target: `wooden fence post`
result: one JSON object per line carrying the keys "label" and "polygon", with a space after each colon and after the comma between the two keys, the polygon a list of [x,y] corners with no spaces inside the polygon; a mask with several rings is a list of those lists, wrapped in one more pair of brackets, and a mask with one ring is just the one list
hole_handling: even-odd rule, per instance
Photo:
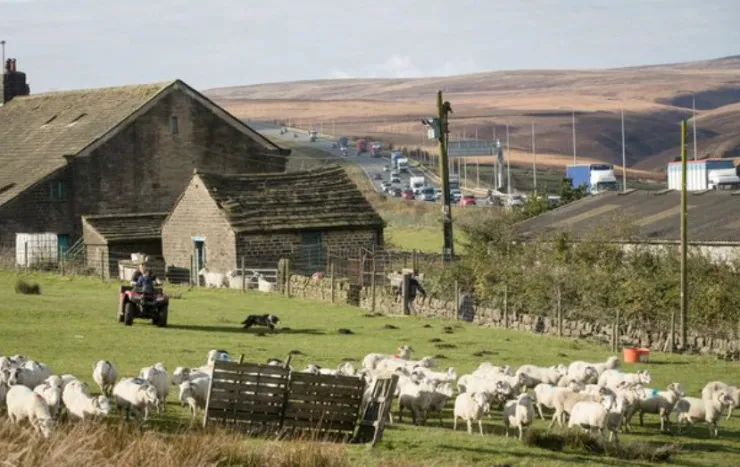
{"label": "wooden fence post", "polygon": [[508,321],[508,284],[505,284],[504,287],[503,309],[504,321],[504,328],[508,329],[509,326]]}
{"label": "wooden fence post", "polygon": [[290,298],[291,296],[290,284],[291,280],[291,261],[290,259],[286,259],[285,264],[285,293],[286,297]]}
{"label": "wooden fence post", "polygon": [[101,248],[100,255],[100,268],[101,280],[105,281],[104,262],[104,252]]}
{"label": "wooden fence post", "polygon": [[29,268],[29,263],[28,248],[28,244],[27,240],[24,244],[24,267],[27,271]]}
{"label": "wooden fence post", "polygon": [[460,318],[460,294],[459,281],[455,279],[454,286],[454,295],[455,303],[454,307],[455,313],[455,318],[458,319]]}
{"label": "wooden fence post", "polygon": [[377,256],[373,255],[372,264],[371,290],[371,310],[374,314],[376,307],[376,257]]}
{"label": "wooden fence post", "polygon": [[615,330],[615,350],[614,348],[615,353],[619,352],[620,340],[620,309],[618,308],[616,309]]}
{"label": "wooden fence post", "polygon": [[330,263],[330,273],[331,295],[331,303],[335,303],[335,267],[333,259]]}
{"label": "wooden fence post", "polygon": [[65,276],[65,259],[63,255],[60,258],[60,264],[59,262],[60,272],[61,276]]}
{"label": "wooden fence post", "polygon": [[404,315],[409,315],[410,313],[408,302],[410,294],[410,274],[404,272],[403,276],[402,289],[402,309]]}
{"label": "wooden fence post", "polygon": [[559,337],[562,337],[563,332],[562,305],[561,287],[558,284],[557,293],[557,332]]}
{"label": "wooden fence post", "polygon": [[674,310],[671,315],[670,328],[670,333],[669,342],[670,347],[669,352],[673,354],[675,347],[675,314],[675,310]]}
{"label": "wooden fence post", "polygon": [[241,289],[242,293],[245,293],[246,289],[246,278],[245,261],[245,257],[241,255],[241,279],[242,277],[241,284]]}

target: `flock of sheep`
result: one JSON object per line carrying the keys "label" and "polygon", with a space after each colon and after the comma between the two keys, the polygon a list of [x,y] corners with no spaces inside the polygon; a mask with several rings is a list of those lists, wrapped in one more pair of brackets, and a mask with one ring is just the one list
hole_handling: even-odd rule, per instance
{"label": "flock of sheep", "polygon": [[[350,363],[343,363],[336,369],[327,369],[312,363],[301,371],[307,373],[352,376],[365,379],[366,384],[364,402],[369,401],[376,379],[397,375],[398,421],[402,421],[404,411],[408,409],[415,424],[424,424],[428,415],[436,413],[442,426],[442,412],[450,399],[454,397],[453,430],[457,428],[458,419],[464,420],[471,435],[474,422],[483,436],[483,419],[496,405],[502,412],[507,437],[511,428],[518,429],[519,440],[538,415],[544,420],[543,407],[553,410],[550,428],[557,422],[562,429],[568,416],[568,426],[598,431],[604,439],[606,431],[618,442],[617,431],[630,432],[632,416],[638,414],[642,426],[644,413],[660,415],[661,431],[666,429],[671,414],[676,413],[678,425],[707,422],[711,435],[718,436],[718,423],[725,408],[729,419],[734,408],[740,406],[740,388],[717,380],[706,384],[699,397],[688,397],[679,383],[673,382],[663,390],[648,388],[651,378],[647,369],[627,374],[619,370],[619,360],[615,355],[600,363],[579,361],[547,367],[524,365],[514,371],[508,366],[496,366],[486,361],[471,373],[458,377],[454,368],[436,372],[433,357],[411,360],[412,348],[405,344],[393,355],[374,353],[366,355],[357,371]],[[12,424],[27,420],[40,435],[49,437],[58,419],[64,416],[70,420],[96,419],[111,413],[111,401],[120,415],[128,420],[131,414],[146,422],[151,411],[164,412],[171,384],[179,386],[179,402],[190,407],[193,418],[205,406],[213,365],[216,360],[230,358],[224,350],[210,350],[205,365],[195,368],[177,367],[171,376],[162,363],[142,368],[138,376],[119,379],[116,367],[111,361],[101,360],[94,365],[92,376],[102,394],[93,397],[87,384],[70,374],[53,375],[48,366],[21,355],[0,356],[0,407],[5,404]],[[279,359],[269,359],[267,365],[284,365]]]}
{"label": "flock of sheep", "polygon": [[399,397],[399,421],[405,408],[411,409],[415,423],[423,423],[429,413],[439,413],[441,426],[441,411],[454,394],[452,384],[456,382],[458,393],[454,401],[453,431],[457,426],[457,419],[465,420],[470,434],[474,422],[478,424],[479,432],[483,435],[482,421],[493,405],[503,410],[503,423],[508,437],[510,428],[517,428],[520,440],[525,430],[532,424],[537,413],[544,420],[543,407],[553,410],[550,428],[557,422],[562,428],[568,415],[568,426],[599,431],[604,439],[606,431],[610,432],[610,439],[618,443],[617,431],[630,432],[632,416],[638,414],[642,426],[644,413],[660,415],[662,430],[666,430],[671,413],[676,413],[678,425],[707,422],[712,436],[718,436],[718,424],[723,410],[727,408],[727,419],[731,416],[733,408],[740,406],[740,388],[716,380],[705,385],[700,397],[688,397],[680,384],[674,381],[663,390],[648,388],[651,378],[647,369],[625,374],[618,369],[620,364],[618,357],[613,356],[600,363],[576,361],[567,366],[561,364],[549,367],[524,365],[514,371],[508,366],[496,366],[486,361],[470,374],[462,375],[458,379],[454,367],[442,372],[432,370],[434,363],[432,356],[412,361],[410,346],[399,347],[397,355],[370,354],[365,357],[359,372],[371,384],[375,378],[396,374],[400,377],[395,396]]}
{"label": "flock of sheep", "polygon": [[260,291],[265,289],[274,290],[274,284],[266,280],[263,274],[259,273],[254,273],[250,276],[243,277],[243,272],[237,269],[231,270],[225,273],[210,271],[206,268],[202,268],[197,274],[203,278],[205,287],[212,288],[222,288],[241,289],[244,283],[249,284],[258,283]]}

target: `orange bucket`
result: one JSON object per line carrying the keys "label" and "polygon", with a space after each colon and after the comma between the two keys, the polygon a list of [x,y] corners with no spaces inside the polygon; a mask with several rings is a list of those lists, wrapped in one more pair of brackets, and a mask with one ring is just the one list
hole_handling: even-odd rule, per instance
{"label": "orange bucket", "polygon": [[625,363],[639,363],[639,357],[640,353],[637,348],[631,347],[633,348],[623,348],[623,355]]}
{"label": "orange bucket", "polygon": [[639,360],[641,363],[645,363],[649,362],[650,350],[651,349],[645,348],[639,348],[637,349]]}

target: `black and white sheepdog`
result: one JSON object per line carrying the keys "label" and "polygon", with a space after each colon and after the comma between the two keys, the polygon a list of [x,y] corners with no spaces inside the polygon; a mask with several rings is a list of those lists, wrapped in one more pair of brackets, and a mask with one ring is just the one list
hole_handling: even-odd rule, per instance
{"label": "black and white sheepdog", "polygon": [[247,329],[255,325],[268,327],[273,331],[275,327],[280,322],[279,318],[273,314],[264,314],[262,315],[248,315],[246,319],[240,324],[244,324],[244,329]]}

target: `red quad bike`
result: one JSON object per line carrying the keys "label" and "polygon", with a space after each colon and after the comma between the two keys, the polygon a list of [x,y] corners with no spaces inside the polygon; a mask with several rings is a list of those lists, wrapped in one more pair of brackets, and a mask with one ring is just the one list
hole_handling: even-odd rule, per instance
{"label": "red quad bike", "polygon": [[150,286],[144,288],[122,285],[120,288],[118,314],[118,321],[123,323],[127,326],[132,326],[134,318],[151,319],[153,324],[159,327],[166,327],[167,325],[169,298],[162,288],[157,288]]}

